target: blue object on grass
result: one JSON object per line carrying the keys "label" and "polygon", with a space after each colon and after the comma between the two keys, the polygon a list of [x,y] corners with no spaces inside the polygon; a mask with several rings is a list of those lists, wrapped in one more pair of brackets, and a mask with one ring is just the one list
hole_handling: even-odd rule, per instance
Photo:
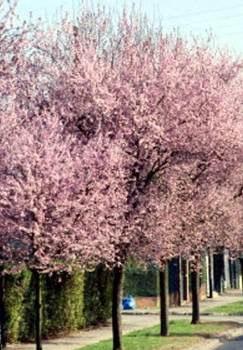
{"label": "blue object on grass", "polygon": [[128,295],[128,296],[122,299],[122,302],[123,310],[128,310],[135,309],[135,299],[130,295]]}

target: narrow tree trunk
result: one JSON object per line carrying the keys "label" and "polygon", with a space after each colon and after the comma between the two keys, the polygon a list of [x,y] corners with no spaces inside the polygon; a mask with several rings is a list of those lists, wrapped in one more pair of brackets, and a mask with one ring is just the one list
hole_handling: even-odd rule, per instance
{"label": "narrow tree trunk", "polygon": [[169,319],[168,315],[169,311],[169,303],[168,282],[168,264],[166,264],[165,268],[160,270],[160,335],[163,336],[168,336],[169,334]]}
{"label": "narrow tree trunk", "polygon": [[199,288],[200,290],[199,283],[199,272],[195,270],[191,272],[191,281],[192,299],[192,324],[196,324],[200,323],[200,318],[199,299]]}
{"label": "narrow tree trunk", "polygon": [[185,259],[184,268],[183,284],[184,292],[184,300],[189,301],[190,292],[189,281],[189,262],[186,260]]}
{"label": "narrow tree trunk", "polygon": [[6,348],[6,320],[5,316],[4,299],[5,280],[5,278],[0,271],[0,350],[2,350]]}
{"label": "narrow tree trunk", "polygon": [[179,256],[178,261],[178,284],[179,292],[178,290],[179,296],[179,306],[182,306],[183,300],[183,284],[182,267],[182,258],[183,257]]}
{"label": "narrow tree trunk", "polygon": [[[220,294],[223,294],[224,292],[224,288],[225,274],[225,270],[224,257],[224,253],[221,253],[221,271],[220,286]],[[234,278],[235,282],[237,281]]]}
{"label": "narrow tree trunk", "polygon": [[214,283],[213,270],[213,258],[212,253],[210,247],[208,250],[208,265],[209,263],[208,267],[209,281],[209,298],[213,298]]}
{"label": "narrow tree trunk", "polygon": [[122,283],[123,271],[123,267],[119,267],[115,266],[113,270],[113,282],[112,303],[112,322],[113,344],[113,350],[122,350],[122,339],[121,320],[121,314],[120,310],[121,298]]}
{"label": "narrow tree trunk", "polygon": [[34,270],[33,273],[34,282],[35,288],[35,334],[36,350],[42,350],[42,310],[41,291],[41,276],[38,272]]}

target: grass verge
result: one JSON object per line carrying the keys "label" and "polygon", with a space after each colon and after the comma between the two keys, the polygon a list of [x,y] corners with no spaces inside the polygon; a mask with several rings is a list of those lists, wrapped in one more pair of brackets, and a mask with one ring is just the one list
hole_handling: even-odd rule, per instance
{"label": "grass verge", "polygon": [[[213,337],[229,329],[236,328],[239,324],[232,322],[207,322],[196,325],[191,325],[188,321],[182,320],[170,321],[170,337],[159,337],[159,326],[156,326],[137,331],[131,332],[123,337],[124,350],[182,350],[192,346],[203,340],[203,339]],[[78,349],[79,350],[112,350],[112,345],[111,340],[104,341]]]}
{"label": "grass verge", "polygon": [[205,310],[205,312],[211,313],[215,313],[222,314],[240,316],[238,315],[243,315],[243,301],[238,301],[240,302],[236,302],[212,308]]}

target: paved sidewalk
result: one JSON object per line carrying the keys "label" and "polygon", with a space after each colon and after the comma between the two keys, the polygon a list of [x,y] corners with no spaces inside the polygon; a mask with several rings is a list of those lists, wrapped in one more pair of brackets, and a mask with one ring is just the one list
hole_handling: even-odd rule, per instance
{"label": "paved sidewalk", "polygon": [[[99,341],[111,338],[111,325],[110,325],[96,329],[84,330],[72,333],[65,337],[49,340],[44,343],[43,350],[76,350],[81,347],[86,345],[95,343]],[[154,310],[155,312],[149,314],[139,313],[141,314],[135,313],[123,314],[122,318],[123,326],[123,334],[129,333],[129,332],[159,324],[159,319],[158,310]],[[201,309],[202,311],[208,308],[233,302],[243,300],[243,298],[240,293],[233,294],[231,293],[223,296],[219,296],[214,299],[209,299],[201,303]],[[186,306],[170,309],[177,315],[172,315],[169,319],[190,319],[189,315],[191,306],[187,304]],[[243,317],[241,316],[236,317],[232,316],[225,317],[213,315],[215,316],[203,316],[201,320],[215,320],[232,321],[241,323],[243,327]],[[18,345],[14,344],[7,347],[8,350],[34,350],[35,348],[34,344],[20,344]],[[240,333],[234,336],[243,335],[243,328],[238,331]],[[204,346],[204,349],[210,350],[209,349]],[[219,342],[215,345],[221,344]],[[210,349],[216,349],[215,347]]]}

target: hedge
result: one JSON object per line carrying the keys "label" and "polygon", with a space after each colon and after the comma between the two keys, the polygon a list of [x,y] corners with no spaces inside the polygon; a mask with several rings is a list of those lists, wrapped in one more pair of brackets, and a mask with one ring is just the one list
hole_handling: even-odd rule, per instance
{"label": "hedge", "polygon": [[[24,302],[29,290],[30,290],[31,274],[29,271],[25,271],[20,274],[12,276],[6,276],[5,281],[5,303],[6,321],[7,337],[9,342],[13,342],[21,339],[27,325],[25,321],[24,315],[28,315],[28,308],[29,304]],[[30,318],[27,323],[30,325],[32,321]]]}
{"label": "hedge", "polygon": [[155,266],[151,265],[145,269],[133,262],[128,264],[125,270],[123,285],[123,292],[124,296],[128,295],[145,297],[150,296],[158,296],[158,270]]}
{"label": "hedge", "polygon": [[[106,271],[102,266],[98,266],[94,272],[85,272],[77,270],[70,274],[65,273],[55,274],[51,276],[46,275],[42,276],[43,326],[43,337],[47,337],[80,329],[89,325],[104,322],[111,316],[111,292],[112,288],[111,273]],[[33,306],[34,298],[34,292],[32,275],[30,271],[23,271],[22,273],[14,276],[6,276],[5,301],[5,306],[7,325],[7,336],[9,342],[28,341],[34,339],[34,310]]]}
{"label": "hedge", "polygon": [[85,284],[86,288],[84,288],[84,315],[86,326],[95,324],[100,323],[104,323],[111,317],[112,299],[112,272],[105,270],[101,265],[96,268],[95,272],[85,272]]}

